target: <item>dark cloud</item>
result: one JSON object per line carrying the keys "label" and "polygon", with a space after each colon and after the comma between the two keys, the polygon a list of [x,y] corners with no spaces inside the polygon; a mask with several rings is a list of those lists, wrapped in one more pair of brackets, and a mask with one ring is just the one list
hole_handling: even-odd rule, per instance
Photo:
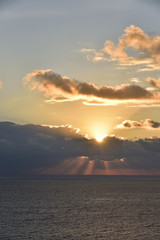
{"label": "dark cloud", "polygon": [[156,79],[154,78],[148,77],[147,80],[149,83],[150,84],[155,88],[160,88],[160,78]]}
{"label": "dark cloud", "polygon": [[160,172],[160,138],[155,138],[141,139],[134,141],[112,137],[106,137],[101,144],[97,142],[93,139],[89,139],[82,135],[75,129],[68,125],[59,127],[50,127],[34,125],[20,125],[8,122],[0,122],[0,176],[15,176],[31,174],[91,174],[96,173],[99,171],[105,171],[124,170],[130,169],[135,171],[139,169],[144,170],[151,171],[155,170]]}
{"label": "dark cloud", "polygon": [[45,93],[45,97],[50,97],[52,101],[58,102],[79,100],[79,99],[88,101],[88,102],[97,100],[97,101],[105,103],[105,101],[111,100],[115,100],[121,102],[128,100],[135,100],[135,101],[154,98],[153,93],[142,87],[138,85],[124,84],[116,87],[108,86],[95,86],[94,84],[86,82],[79,82],[60,75],[55,73],[51,70],[41,70],[37,71],[33,71],[32,73],[27,74],[23,80],[24,84],[28,86],[31,89],[37,89]]}
{"label": "dark cloud", "polygon": [[125,128],[141,128],[152,129],[156,129],[160,130],[160,122],[157,122],[150,119],[146,119],[144,120],[138,121],[126,120],[124,121],[120,124],[115,127],[116,129]]}

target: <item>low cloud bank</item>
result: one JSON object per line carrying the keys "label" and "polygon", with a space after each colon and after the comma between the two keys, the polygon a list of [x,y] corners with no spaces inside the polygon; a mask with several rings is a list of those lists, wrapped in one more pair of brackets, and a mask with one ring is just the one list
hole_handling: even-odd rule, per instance
{"label": "low cloud bank", "polygon": [[0,122],[0,176],[14,176],[36,174],[95,174],[99,173],[108,174],[117,174],[119,173],[128,174],[129,169],[131,173],[140,171],[144,173],[156,174],[160,173],[160,138],[147,138],[134,141],[109,136],[104,139],[102,143],[98,143],[93,139],[89,139],[70,126],[51,127],[36,125],[20,125],[8,122]]}

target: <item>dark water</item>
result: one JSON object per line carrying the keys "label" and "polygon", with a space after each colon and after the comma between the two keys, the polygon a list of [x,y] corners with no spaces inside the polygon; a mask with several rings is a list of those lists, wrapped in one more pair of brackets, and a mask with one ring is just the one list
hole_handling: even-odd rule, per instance
{"label": "dark water", "polygon": [[65,239],[82,240],[88,239],[92,240],[96,239],[115,240],[124,239],[131,240],[160,240],[160,177],[60,177],[52,177],[54,178],[34,179],[0,179],[0,239],[16,240],[31,239],[39,240],[48,239],[61,240]]}

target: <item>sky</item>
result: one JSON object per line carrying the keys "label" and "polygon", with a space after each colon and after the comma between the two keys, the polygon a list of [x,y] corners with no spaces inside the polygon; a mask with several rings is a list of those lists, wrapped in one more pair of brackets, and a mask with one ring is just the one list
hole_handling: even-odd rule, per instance
{"label": "sky", "polygon": [[159,113],[160,103],[160,18],[159,14],[160,4],[158,0],[114,0],[110,1],[102,0],[38,0],[13,0],[0,0],[0,31],[1,35],[0,46],[0,127],[1,131],[0,140],[1,171],[0,175],[43,174],[160,174],[160,117]]}

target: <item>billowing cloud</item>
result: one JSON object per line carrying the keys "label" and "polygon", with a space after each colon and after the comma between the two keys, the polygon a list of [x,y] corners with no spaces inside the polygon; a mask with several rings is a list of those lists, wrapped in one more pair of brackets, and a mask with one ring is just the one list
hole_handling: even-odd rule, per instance
{"label": "billowing cloud", "polygon": [[116,129],[127,128],[129,129],[134,128],[141,128],[150,129],[155,130],[153,129],[160,130],[160,122],[154,121],[150,119],[146,119],[144,120],[138,121],[126,120],[124,121],[120,124],[115,127]]}
{"label": "billowing cloud", "polygon": [[[99,54],[101,58],[100,61],[104,60],[111,61],[116,61],[121,65],[128,66],[139,65],[143,65],[139,71],[148,71],[159,70],[160,68],[160,36],[155,37],[145,34],[142,29],[133,25],[128,26],[124,31],[125,33],[119,38],[119,42],[116,46],[112,41],[107,40],[104,44],[104,48],[99,51],[99,52],[95,50],[91,52],[89,49],[85,49],[85,51],[81,51],[87,54],[87,58],[96,61],[96,57],[97,57]],[[130,47],[135,51],[139,53],[138,57],[128,55],[127,50]],[[97,61],[99,61],[98,57]],[[146,67],[143,66],[145,65]]]}
{"label": "billowing cloud", "polygon": [[31,89],[37,89],[45,93],[45,96],[50,98],[49,102],[50,101],[57,102],[71,101],[80,100],[84,100],[86,104],[93,102],[98,102],[103,104],[105,103],[111,105],[111,103],[117,104],[128,101],[138,101],[155,99],[157,97],[153,93],[138,85],[124,84],[115,87],[104,85],[106,86],[97,86],[91,83],[87,82],[80,82],[60,75],[55,73],[51,70],[40,70],[38,71],[34,71],[31,73],[27,74],[23,80],[24,84],[28,86]]}
{"label": "billowing cloud", "polygon": [[125,174],[132,173],[139,174],[137,172],[151,174],[156,173],[160,174],[160,138],[153,138],[141,139],[134,141],[113,137],[106,137],[101,144],[92,139],[87,138],[75,129],[68,125],[59,127],[49,126],[51,127],[36,125],[20,125],[8,122],[0,122],[0,129],[1,134],[0,139],[0,176],[23,176],[33,174],[95,174],[99,173],[108,174]]}

